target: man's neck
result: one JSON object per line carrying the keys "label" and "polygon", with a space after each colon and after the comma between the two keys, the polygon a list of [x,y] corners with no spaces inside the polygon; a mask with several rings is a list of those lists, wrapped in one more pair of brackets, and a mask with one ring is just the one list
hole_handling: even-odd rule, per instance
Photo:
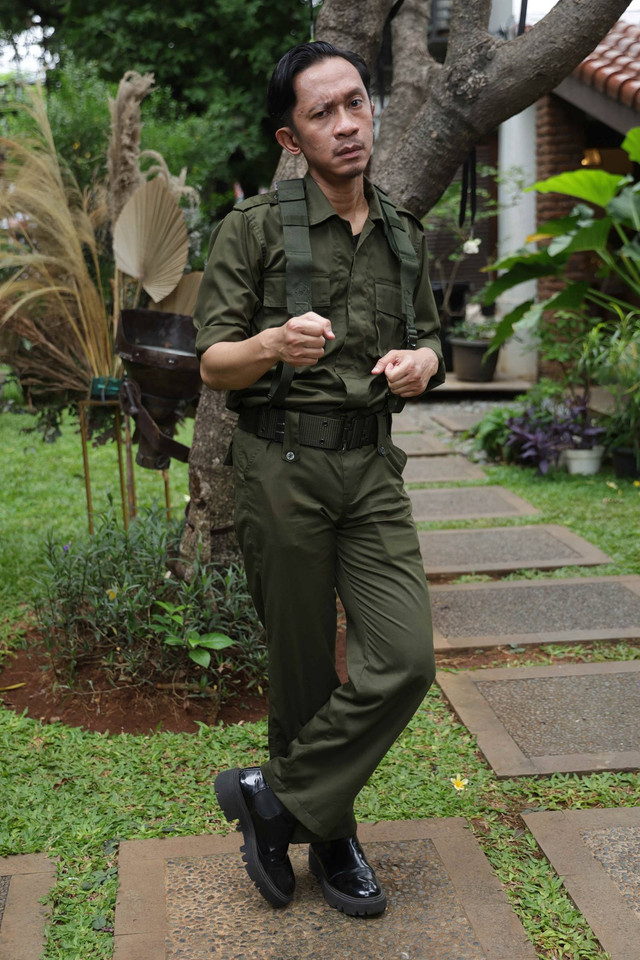
{"label": "man's neck", "polygon": [[362,174],[351,179],[341,180],[336,183],[330,182],[319,176],[314,172],[310,171],[312,177],[327,198],[338,215],[350,223],[354,235],[360,233],[368,216],[369,206],[364,190],[364,178]]}

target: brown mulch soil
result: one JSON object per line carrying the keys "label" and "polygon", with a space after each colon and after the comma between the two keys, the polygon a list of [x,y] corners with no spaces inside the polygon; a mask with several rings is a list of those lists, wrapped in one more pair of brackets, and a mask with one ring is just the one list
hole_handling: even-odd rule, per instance
{"label": "brown mulch soil", "polygon": [[[267,715],[267,696],[243,688],[220,707],[209,699],[191,696],[184,691],[159,690],[149,686],[135,687],[128,683],[112,685],[99,667],[84,667],[78,673],[78,684],[73,690],[56,683],[47,656],[38,649],[38,637],[31,629],[27,633],[27,648],[11,652],[0,667],[0,703],[18,713],[26,711],[29,716],[47,723],[59,722],[97,732],[144,734],[158,730],[176,732],[198,732],[198,721],[210,725],[221,722],[225,725],[262,719]],[[477,667],[509,665],[517,661],[517,654],[508,647],[436,655],[438,668],[472,669]],[[339,676],[344,681],[346,677],[345,631],[342,621],[338,630],[336,663]],[[540,647],[528,647],[528,654],[533,655]]]}

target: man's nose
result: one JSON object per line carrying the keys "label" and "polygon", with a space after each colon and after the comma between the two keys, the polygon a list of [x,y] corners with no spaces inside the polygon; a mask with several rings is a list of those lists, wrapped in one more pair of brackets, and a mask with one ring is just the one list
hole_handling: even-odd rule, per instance
{"label": "man's nose", "polygon": [[340,108],[336,114],[336,119],[334,129],[335,136],[349,136],[358,131],[358,124],[352,114],[346,108]]}

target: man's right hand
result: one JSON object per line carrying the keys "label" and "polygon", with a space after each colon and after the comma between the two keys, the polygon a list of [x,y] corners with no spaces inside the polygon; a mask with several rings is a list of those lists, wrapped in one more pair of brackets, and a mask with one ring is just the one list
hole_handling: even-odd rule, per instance
{"label": "man's right hand", "polygon": [[300,316],[292,318],[281,326],[265,330],[261,333],[279,360],[296,367],[313,366],[323,356],[326,340],[335,339],[330,320],[321,316],[312,310]]}

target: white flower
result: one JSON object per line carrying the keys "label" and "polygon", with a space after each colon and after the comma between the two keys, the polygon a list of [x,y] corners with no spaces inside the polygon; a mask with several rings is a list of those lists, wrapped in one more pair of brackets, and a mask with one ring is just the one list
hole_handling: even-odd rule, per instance
{"label": "white flower", "polygon": [[466,254],[478,254],[481,243],[481,238],[469,238],[463,245],[463,252]]}

